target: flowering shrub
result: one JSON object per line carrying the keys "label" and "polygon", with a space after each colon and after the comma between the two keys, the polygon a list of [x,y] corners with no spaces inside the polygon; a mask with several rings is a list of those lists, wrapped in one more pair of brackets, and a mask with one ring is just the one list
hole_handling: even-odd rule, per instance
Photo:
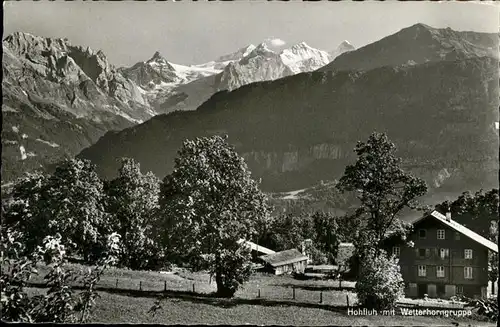
{"label": "flowering shrub", "polygon": [[[65,269],[66,257],[66,251],[60,235],[44,237],[43,246],[39,246],[32,254],[26,255],[22,233],[11,228],[3,231],[1,246],[2,256],[1,260],[2,273],[0,281],[1,290],[2,320],[17,322],[47,322],[60,323],[85,322],[96,297],[95,286],[105,269],[114,262],[114,256],[118,249],[117,246],[119,239],[115,233],[109,236],[105,253],[98,262],[95,268],[91,269],[82,277],[71,270]],[[38,295],[29,297],[25,290],[32,275],[37,273],[36,264],[43,261],[51,269],[45,277],[47,290],[46,294]],[[76,295],[69,282],[83,279],[84,291]]]}
{"label": "flowering shrub", "polygon": [[380,310],[389,309],[394,307],[398,299],[404,295],[404,282],[398,265],[394,257],[388,258],[384,251],[377,252],[372,250],[365,256],[361,265],[358,279],[355,288],[358,298],[359,304],[370,309],[375,309]]}
{"label": "flowering shrub", "polygon": [[31,310],[33,303],[24,291],[27,282],[33,274],[38,274],[35,266],[37,261],[40,259],[36,253],[29,256],[21,255],[24,251],[25,246],[21,239],[23,235],[19,232],[9,228],[3,231],[1,246],[1,265],[2,271],[0,279],[2,314],[2,319],[13,321],[33,322],[31,315]]}

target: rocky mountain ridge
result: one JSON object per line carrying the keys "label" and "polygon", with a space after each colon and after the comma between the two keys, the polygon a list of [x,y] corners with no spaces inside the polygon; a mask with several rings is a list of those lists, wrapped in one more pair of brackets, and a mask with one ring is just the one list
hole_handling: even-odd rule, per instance
{"label": "rocky mountain ridge", "polygon": [[330,62],[332,58],[327,52],[310,47],[305,42],[301,42],[279,52],[271,50],[265,42],[260,44],[247,55],[237,62],[231,63],[225,68],[218,79],[219,80],[218,91],[228,90],[230,91],[250,83],[262,81],[269,81],[296,74],[315,70],[325,65]]}
{"label": "rocky mountain ridge", "polygon": [[344,53],[355,50],[357,49],[349,42],[350,41],[344,40],[335,50],[330,52],[330,56],[332,57],[332,60]]}
{"label": "rocky mountain ridge", "polygon": [[[226,90],[232,90],[253,82],[273,80],[303,72],[313,71],[329,63],[333,57],[327,52],[310,47],[304,41],[289,48],[282,49],[275,47],[267,40],[256,46],[252,44],[241,48],[233,53],[219,57],[218,59],[204,64],[188,66],[176,65],[162,58],[162,63],[156,63],[151,59],[145,62],[139,63],[130,68],[121,68],[121,71],[144,89],[143,93],[153,108],[158,111],[163,113],[181,110],[194,110],[216,92]],[[158,78],[158,75],[166,75],[166,78]],[[140,73],[135,72],[140,68]]]}
{"label": "rocky mountain ridge", "polygon": [[[424,106],[431,108],[413,119],[427,128],[432,125],[442,133],[428,132],[440,141],[450,130],[459,144],[478,138],[479,148],[453,149],[461,155],[450,155],[454,143],[447,139],[449,147],[438,147],[447,154],[441,162],[430,149],[431,140],[410,128],[396,133],[397,142],[403,142],[402,152],[407,154],[405,164],[428,181],[432,187],[457,189],[463,185],[487,183],[499,161],[491,160],[489,144],[497,142],[498,128],[490,125],[498,122],[498,112],[490,113],[496,90],[491,87],[497,73],[497,54],[491,50],[498,46],[498,35],[437,29],[418,24],[357,50],[351,50],[345,41],[336,51],[347,50],[327,66],[326,72],[294,74],[299,70],[317,66],[329,55],[302,42],[288,49],[273,47],[268,41],[256,46],[250,45],[205,64],[186,66],[169,63],[158,51],[150,59],[133,67],[114,69],[102,52],[71,45],[68,40],[42,38],[23,33],[6,38],[3,43],[3,80],[2,181],[9,180],[20,174],[74,155],[107,133],[95,148],[104,151],[102,172],[106,177],[109,157],[129,153],[149,161],[152,149],[159,154],[166,149],[172,159],[182,138],[225,133],[262,179],[267,190],[289,190],[311,185],[318,180],[336,178],[344,164],[353,158],[349,144],[354,138],[363,139],[366,132],[379,128],[394,130],[384,124],[404,125],[408,120],[382,122],[384,117],[401,116],[400,111],[407,110],[410,117]],[[163,158],[154,158],[153,170],[160,175],[168,172],[171,163]],[[160,112],[196,109],[203,103],[199,111],[160,116],[131,129],[120,130],[145,121]],[[266,80],[281,75],[289,75],[278,80],[246,84],[252,74],[251,67],[255,68],[255,77]],[[447,73],[414,74],[432,66]],[[138,148],[136,137],[150,140]],[[458,131],[471,125],[470,136]],[[125,149],[114,137],[120,137],[130,149]],[[468,110],[478,110],[480,117],[473,118]],[[412,41],[423,49],[421,53],[412,48]],[[92,146],[88,151],[95,161],[96,154]],[[480,120],[483,131],[473,125]],[[446,80],[440,85],[433,78]],[[469,74],[477,84],[467,81]],[[363,113],[361,107],[374,108]],[[373,68],[381,75],[374,78]],[[335,176],[324,176],[328,170]],[[143,126],[152,126],[149,133]],[[417,77],[428,84],[416,82]],[[339,116],[334,120],[332,110]],[[221,78],[227,69],[226,79]]]}
{"label": "rocky mountain ridge", "polygon": [[450,61],[469,58],[486,57],[499,58],[499,33],[484,33],[464,31],[456,31],[449,28],[436,28],[420,23],[403,29],[382,39],[355,50],[346,52],[338,56],[330,63],[318,70],[322,71],[357,70],[368,70],[379,67],[386,66],[411,65],[440,61]]}
{"label": "rocky mountain ridge", "polygon": [[3,95],[2,112],[4,116],[2,134],[2,182],[8,182],[25,172],[46,167],[64,158],[73,156],[96,141],[108,131],[117,131],[144,121],[157,114],[156,108],[171,107],[179,103],[192,109],[196,108],[220,88],[221,80],[217,78],[228,64],[239,62],[252,53],[256,57],[256,46],[250,45],[210,62],[200,65],[186,66],[169,63],[158,51],[148,60],[127,68],[115,68],[102,51],[72,44],[68,39],[39,37],[28,33],[17,32],[3,39],[3,78],[2,83]]}
{"label": "rocky mountain ridge", "polygon": [[92,144],[109,130],[119,130],[144,121],[156,114],[145,101],[135,83],[121,75],[108,61],[104,53],[79,46],[75,46],[65,39],[44,38],[26,33],[14,33],[3,40],[2,119],[2,182],[18,177],[22,172],[40,168],[63,158],[73,156],[86,147]]}
{"label": "rocky mountain ridge", "polygon": [[93,146],[81,152],[80,157],[93,160],[104,177],[111,178],[116,170],[116,158],[123,156],[136,158],[146,170],[151,170],[161,178],[171,171],[176,153],[184,139],[217,134],[229,134],[229,140],[246,160],[255,178],[261,178],[264,190],[274,192],[307,187],[321,180],[338,179],[347,164],[354,160],[353,149],[357,141],[366,139],[372,131],[386,132],[396,144],[407,168],[426,180],[431,188],[456,191],[487,185],[497,181],[498,173],[498,131],[494,125],[498,120],[498,60],[484,57],[397,67],[383,67],[364,72],[349,71],[341,72],[317,72],[303,73],[278,80],[248,84],[233,91],[218,92],[195,111],[158,115],[145,123],[116,133],[108,133]]}

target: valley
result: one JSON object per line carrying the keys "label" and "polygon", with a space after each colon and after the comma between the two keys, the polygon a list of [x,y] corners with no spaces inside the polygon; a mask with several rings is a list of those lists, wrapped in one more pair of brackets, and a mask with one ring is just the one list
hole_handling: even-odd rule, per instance
{"label": "valley", "polygon": [[[73,46],[65,40],[51,40],[20,33],[5,38],[3,48],[7,55],[4,60],[3,143],[3,185],[27,171],[49,168],[59,160],[76,155],[94,161],[103,177],[109,178],[116,167],[116,159],[125,156],[133,158],[161,178],[171,170],[173,157],[183,139],[218,134],[228,134],[231,142],[246,161],[267,192],[280,192],[312,186],[323,180],[335,180],[352,157],[351,151],[356,142],[374,130],[387,132],[394,138],[407,167],[426,180],[432,189],[454,193],[466,188],[478,189],[496,185],[498,136],[497,87],[498,72],[493,65],[498,58],[493,50],[497,41],[492,34],[453,31],[417,24],[357,50],[347,40],[330,53],[312,48],[303,41],[289,48],[273,46],[271,38],[256,46],[251,44],[204,64],[186,66],[170,63],[158,51],[148,60],[129,67],[114,68],[102,53]],[[21,71],[35,83],[16,81]],[[415,123],[403,127],[408,118]],[[363,58],[371,58],[369,67]],[[46,122],[41,125],[36,122],[41,118]],[[53,91],[46,91],[61,82]]]}
{"label": "valley", "polygon": [[493,3],[441,3],[353,2],[328,3],[243,1],[231,2],[86,2],[7,2],[2,67],[2,172],[1,293],[2,321],[36,323],[128,323],[242,325],[491,325],[498,320],[498,206],[499,202],[500,40],[491,10]]}
{"label": "valley", "polygon": [[495,61],[486,57],[459,61],[430,63],[413,67],[394,68],[384,67],[365,72],[320,73],[304,73],[271,82],[262,82],[244,86],[232,92],[219,92],[195,111],[156,116],[146,123],[101,138],[95,145],[82,151],[79,157],[89,159],[96,163],[100,173],[108,179],[116,169],[115,158],[122,156],[135,158],[147,169],[162,177],[172,169],[173,159],[184,139],[228,133],[230,142],[245,159],[256,178],[262,178],[262,188],[267,191],[279,192],[308,187],[322,180],[332,180],[339,177],[347,163],[354,159],[352,150],[358,140],[366,138],[371,131],[387,132],[397,145],[406,167],[425,178],[431,187],[459,191],[469,187],[477,188],[495,183],[497,174],[498,131],[493,123],[498,119],[498,91],[496,85],[498,74],[494,69]]}

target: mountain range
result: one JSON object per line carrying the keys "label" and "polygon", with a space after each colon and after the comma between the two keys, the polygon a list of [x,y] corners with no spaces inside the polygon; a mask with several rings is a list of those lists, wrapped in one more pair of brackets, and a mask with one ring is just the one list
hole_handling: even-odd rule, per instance
{"label": "mountain range", "polygon": [[[61,160],[75,155],[95,142],[108,131],[118,131],[149,119],[160,111],[195,109],[219,89],[233,88],[257,80],[275,79],[281,77],[280,73],[266,74],[259,71],[273,71],[273,65],[264,58],[267,54],[261,52],[265,42],[258,46],[250,45],[210,62],[200,65],[186,66],[170,63],[158,51],[146,62],[140,62],[130,67],[117,68],[110,63],[103,52],[71,44],[69,40],[48,38],[17,32],[3,39],[3,78],[2,82],[3,96],[2,113],[4,118],[2,125],[2,182],[18,178],[23,172],[48,166]],[[329,62],[329,55],[322,51],[310,48],[304,43],[303,48],[296,46],[286,51],[288,63],[296,65],[293,69],[287,69],[285,74],[292,74],[307,69],[315,69]],[[246,58],[251,64],[243,65],[242,58]],[[243,78],[239,71],[245,71]],[[232,74],[239,76],[233,79]]]}
{"label": "mountain range", "polygon": [[448,61],[487,56],[494,58],[499,58],[499,35],[494,33],[483,33],[464,31],[455,31],[450,28],[441,29],[422,24],[415,24],[387,37],[351,52],[343,53],[337,56],[334,61],[320,69],[320,71],[357,70],[367,70],[384,66],[411,65],[437,61]]}
{"label": "mountain range", "polygon": [[[125,156],[137,159],[144,170],[151,170],[160,178],[171,171],[176,154],[184,139],[217,134],[229,134],[229,141],[246,160],[255,178],[262,179],[262,189],[271,192],[284,192],[308,187],[322,180],[335,180],[342,174],[344,167],[355,159],[353,149],[357,141],[366,139],[373,130],[386,132],[397,145],[405,167],[426,180],[434,191],[461,192],[467,189],[496,186],[498,179],[498,80],[498,35],[433,28],[422,24],[417,24],[356,50],[346,41],[329,53],[313,48],[302,42],[288,48],[275,49],[270,42],[246,46],[205,64],[186,66],[170,63],[158,51],[150,59],[129,67],[113,68],[102,53],[68,45],[68,40],[23,41],[40,45],[32,51],[17,50],[16,42],[5,39],[2,45],[13,54],[3,66],[4,74],[4,106],[2,169],[14,177],[39,165],[48,166],[62,157],[74,155],[84,148],[77,157],[92,159],[103,178],[115,177],[119,158]],[[36,123],[39,112],[51,118],[52,126]],[[70,70],[60,63],[72,61],[77,65]],[[18,80],[27,75],[28,82],[23,84]],[[95,74],[95,62],[103,67]],[[47,48],[54,59],[47,59]],[[36,95],[49,103],[41,104]],[[62,42],[67,46],[53,46]]]}
{"label": "mountain range", "polygon": [[143,93],[153,108],[160,113],[166,113],[181,110],[194,110],[216,92],[226,90],[230,91],[254,82],[273,80],[303,72],[313,71],[329,63],[334,57],[355,48],[345,40],[335,51],[330,53],[310,47],[303,41],[289,48],[281,49],[274,47],[269,39],[256,46],[252,44],[241,48],[233,53],[222,56],[215,60],[204,64],[188,66],[178,65],[169,62],[157,51],[151,59],[144,62],[140,62],[129,68],[120,68],[123,75],[133,80],[143,89]]}
{"label": "mountain range", "polygon": [[354,160],[353,149],[357,141],[366,139],[372,131],[386,132],[396,144],[407,168],[426,180],[434,188],[442,187],[458,191],[470,186],[479,187],[496,183],[498,170],[498,131],[493,123],[498,120],[498,61],[492,58],[484,57],[454,61],[434,62],[412,66],[394,67],[386,66],[363,72],[310,72],[287,77],[276,81],[253,83],[230,92],[226,91],[217,93],[195,111],[174,113],[156,116],[144,123],[117,133],[108,133],[91,147],[81,152],[80,157],[90,159],[97,164],[100,173],[107,178],[113,177],[117,168],[116,158],[123,156],[135,158],[145,168],[160,176],[168,174],[173,168],[174,158],[184,139],[217,134],[228,134],[230,142],[245,159],[254,176],[262,179],[262,188],[267,191],[283,191],[303,188],[322,180],[331,180],[340,177],[346,165]]}
{"label": "mountain range", "polygon": [[22,172],[33,170],[75,155],[84,148],[90,146],[109,130],[119,130],[147,120],[156,114],[144,99],[135,83],[121,75],[108,61],[103,52],[72,45],[67,39],[44,38],[26,33],[15,33],[3,39],[2,120],[2,181],[19,177]]}

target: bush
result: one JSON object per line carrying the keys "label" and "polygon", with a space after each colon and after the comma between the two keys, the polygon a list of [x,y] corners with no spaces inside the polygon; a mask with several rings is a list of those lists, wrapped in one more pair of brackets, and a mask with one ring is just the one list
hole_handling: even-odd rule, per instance
{"label": "bush", "polygon": [[360,259],[359,254],[355,253],[348,259],[347,260],[347,264],[346,262],[347,267],[345,271],[341,272],[341,277],[343,280],[347,280],[356,281],[358,277],[360,268]]}
{"label": "bush", "polygon": [[388,258],[386,253],[383,251],[376,252],[375,250],[371,250],[364,258],[361,264],[358,280],[355,287],[357,293],[359,304],[369,309],[383,310],[393,308],[399,298],[403,297],[404,293],[404,282],[400,272],[400,268],[396,261],[393,257]]}
{"label": "bush", "polygon": [[472,311],[478,318],[482,318],[482,320],[498,321],[498,303],[496,298],[491,298],[485,300],[481,299],[475,300],[470,300],[467,306],[472,307]]}
{"label": "bush", "polygon": [[[96,266],[82,276],[78,276],[75,272],[66,268],[66,251],[60,235],[54,237],[50,236],[44,237],[43,246],[38,247],[36,251],[24,256],[25,250],[23,234],[17,230],[9,228],[2,231],[2,240],[0,247],[2,254],[1,262],[2,274],[0,279],[1,293],[2,320],[13,322],[30,322],[73,323],[78,322],[82,323],[86,321],[98,295],[95,290],[95,286],[99,280],[103,272],[114,260],[114,256],[117,251],[118,238],[116,234],[112,234],[108,238],[106,254],[98,261]],[[32,275],[37,273],[36,264],[44,261],[51,271],[45,276],[45,285],[48,289],[45,294],[29,296],[25,289],[29,284]],[[77,294],[69,284],[80,278],[85,290]]]}
{"label": "bush", "polygon": [[211,275],[215,277],[217,288],[217,296],[232,298],[236,292],[244,283],[248,281],[251,275],[252,271],[251,265],[248,263],[249,253],[246,249],[233,251],[224,249],[220,258],[220,265],[215,268]]}

